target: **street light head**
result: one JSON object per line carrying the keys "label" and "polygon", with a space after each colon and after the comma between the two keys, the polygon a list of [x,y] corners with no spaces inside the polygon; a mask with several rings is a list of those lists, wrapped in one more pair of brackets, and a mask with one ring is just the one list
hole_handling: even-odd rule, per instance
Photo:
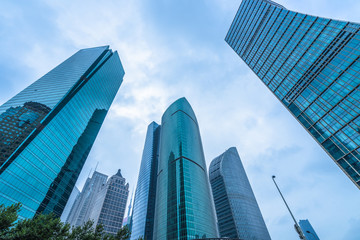
{"label": "street light head", "polygon": [[275,176],[275,175],[273,175],[272,177],[274,180]]}

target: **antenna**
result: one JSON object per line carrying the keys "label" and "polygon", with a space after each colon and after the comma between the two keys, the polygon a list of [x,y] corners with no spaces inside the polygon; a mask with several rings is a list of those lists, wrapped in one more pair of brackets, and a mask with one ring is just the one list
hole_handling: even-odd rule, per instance
{"label": "antenna", "polygon": [[90,175],[92,171],[92,167],[89,172],[88,178],[90,178]]}
{"label": "antenna", "polygon": [[95,168],[94,173],[96,171],[99,163],[99,161],[98,161]]}

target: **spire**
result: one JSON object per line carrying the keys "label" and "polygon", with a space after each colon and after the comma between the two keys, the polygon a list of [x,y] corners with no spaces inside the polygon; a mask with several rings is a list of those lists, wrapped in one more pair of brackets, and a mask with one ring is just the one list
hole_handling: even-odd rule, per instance
{"label": "spire", "polygon": [[123,177],[121,173],[121,169],[119,169],[117,173],[115,175],[119,176],[123,178]]}

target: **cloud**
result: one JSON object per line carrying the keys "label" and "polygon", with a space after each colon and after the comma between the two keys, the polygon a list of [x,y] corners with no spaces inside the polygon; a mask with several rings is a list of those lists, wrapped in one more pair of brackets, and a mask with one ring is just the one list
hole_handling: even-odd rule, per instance
{"label": "cloud", "polygon": [[[8,10],[0,13],[0,31],[3,37],[0,42],[5,47],[1,50],[0,69],[3,75],[2,86],[12,86],[7,90],[0,89],[0,101],[4,101],[78,50],[83,48],[109,44],[111,48],[118,51],[126,72],[124,81],[102,127],[77,184],[81,188],[90,170],[99,162],[98,170],[109,175],[116,173],[116,169],[120,168],[132,187],[136,184],[147,126],[152,121],[160,122],[162,113],[177,98],[185,96],[192,106],[198,119],[207,163],[231,146],[237,147],[265,220],[273,239],[291,239],[296,237],[292,221],[271,180],[271,175],[277,175],[278,182],[296,217],[309,219],[319,236],[325,239],[340,239],[344,236],[338,229],[351,232],[350,222],[356,224],[358,205],[356,201],[360,196],[357,189],[283,106],[223,40],[236,11],[240,1],[142,1],[138,0],[128,1],[113,0],[100,3],[94,0],[86,1],[37,1],[20,5],[15,2],[5,4]],[[288,1],[278,1],[288,8],[321,15],[344,14],[345,6],[335,14],[333,9],[321,10],[337,2],[333,0],[324,5],[313,1],[307,1],[308,10],[301,6],[304,2]],[[355,19],[356,7],[349,10]],[[177,10],[188,11],[181,15]]]}

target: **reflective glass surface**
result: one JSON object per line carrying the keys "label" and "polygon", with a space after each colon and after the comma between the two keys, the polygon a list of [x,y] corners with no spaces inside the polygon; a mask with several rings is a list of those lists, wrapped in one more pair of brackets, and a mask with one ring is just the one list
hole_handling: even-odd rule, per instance
{"label": "reflective glass surface", "polygon": [[131,239],[137,239],[141,237],[148,240],[153,239],[154,216],[155,208],[156,186],[158,162],[160,131],[160,127],[157,123],[153,122],[148,127],[145,142],[139,174],[135,195],[131,227]]}
{"label": "reflective glass surface", "polygon": [[324,149],[355,184],[360,189],[360,55],[360,24],[316,17],[291,11],[271,1],[263,0],[243,0],[225,39],[232,48],[297,119],[303,126]]}
{"label": "reflective glass surface", "polygon": [[217,229],[214,210],[213,201],[211,196],[203,150],[197,120],[193,111],[190,105],[185,98],[181,98],[172,104],[165,112],[162,119],[160,138],[160,148],[156,200],[154,232],[153,239],[179,239],[212,238],[217,237]]}
{"label": "reflective glass surface", "polygon": [[[18,202],[24,204],[20,213],[21,218],[32,218],[36,212],[53,212],[60,217],[98,132],[109,108],[122,82],[124,71],[117,53],[111,51],[108,46],[81,50],[0,107],[0,121],[15,121],[11,118],[18,118],[18,124],[11,123],[14,130],[11,134],[6,133],[8,137],[19,135],[18,141],[1,142],[0,149],[6,151],[12,143],[18,145],[12,146],[13,152],[1,162],[0,173],[0,203],[8,205]],[[29,134],[26,136],[19,136],[23,133]],[[23,132],[20,127],[27,128]]]}
{"label": "reflective glass surface", "polygon": [[224,153],[217,157],[211,162],[209,170],[209,177],[212,189],[218,222],[219,231],[221,237],[245,239],[250,239],[269,240],[271,239],[267,229],[260,210],[251,187],[244,168],[242,164],[236,148],[232,147]]}
{"label": "reflective glass surface", "polygon": [[301,220],[299,221],[299,225],[307,240],[318,240],[320,239],[313,228],[309,221],[309,220],[305,219],[307,220]]}

